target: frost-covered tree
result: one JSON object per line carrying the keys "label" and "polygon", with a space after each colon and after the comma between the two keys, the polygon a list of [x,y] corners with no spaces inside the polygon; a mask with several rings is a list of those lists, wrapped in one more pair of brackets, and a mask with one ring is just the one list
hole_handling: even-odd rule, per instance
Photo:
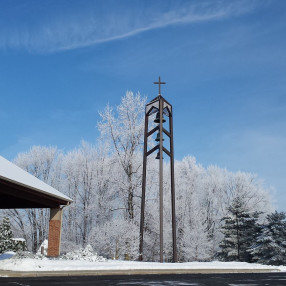
{"label": "frost-covered tree", "polygon": [[127,91],[121,102],[117,107],[115,116],[112,108],[108,105],[103,112],[99,113],[102,119],[98,126],[101,133],[101,137],[109,142],[111,151],[115,156],[118,165],[118,172],[122,169],[124,176],[116,182],[123,196],[128,219],[133,220],[135,216],[135,206],[134,197],[138,196],[136,190],[140,184],[141,180],[141,174],[139,171],[142,164],[137,152],[141,150],[144,127],[144,108],[146,99],[141,97],[139,93],[134,95],[132,91]]}
{"label": "frost-covered tree", "polygon": [[4,217],[4,218],[0,226],[0,254],[5,252],[6,251],[13,250],[13,243],[12,239],[13,235],[10,221],[8,217]]}
{"label": "frost-covered tree", "polygon": [[72,190],[76,193],[72,194],[72,198],[77,202],[71,207],[71,210],[67,210],[68,214],[71,214],[72,208],[76,208],[74,220],[72,221],[67,221],[67,223],[74,223],[76,226],[76,228],[72,230],[77,234],[76,240],[84,246],[86,245],[89,233],[92,227],[94,218],[95,204],[96,195],[95,191],[96,181],[96,149],[88,144],[83,143],[81,147],[74,152],[69,153],[67,157],[65,163],[67,164],[66,167],[71,167],[73,170],[72,174],[68,172],[67,168],[65,169],[67,172],[67,178],[69,181],[68,187],[71,188],[73,183],[75,183],[76,188]]}
{"label": "frost-covered tree", "polygon": [[261,234],[257,240],[256,246],[252,249],[251,253],[256,261],[263,264],[276,265],[286,265],[286,214],[283,212],[279,212],[275,211],[274,213],[269,214],[266,218],[266,222],[263,226]]}
{"label": "frost-covered tree", "polygon": [[[136,259],[138,255],[138,248],[141,195],[142,167],[142,150],[145,98],[128,91],[117,108],[108,107],[101,113],[101,121],[98,125],[100,137],[96,144],[83,142],[75,149],[65,152],[53,147],[34,146],[27,152],[19,154],[15,160],[17,165],[72,198],[74,203],[64,209],[63,215],[62,250],[66,252],[91,244],[96,251],[106,257],[118,259]],[[223,224],[222,218],[229,215],[229,208],[236,197],[241,197],[250,216],[244,223],[252,225],[255,212],[271,212],[271,203],[266,189],[255,175],[242,172],[231,172],[216,166],[202,167],[193,156],[186,156],[183,160],[175,161],[176,212],[178,256],[180,261],[211,260],[219,249],[219,242],[224,238],[220,230]],[[147,169],[146,202],[144,232],[144,261],[159,261],[159,183],[158,162],[153,155],[148,157]],[[36,251],[43,240],[47,238],[49,210],[41,209],[29,209],[25,210],[4,210],[3,214],[8,215],[17,235],[26,239],[30,250]],[[167,157],[164,161],[164,255],[166,262],[172,259],[172,247],[170,178],[170,168]],[[261,221],[263,215],[258,218]]]}
{"label": "frost-covered tree", "polygon": [[70,152],[64,156],[62,169],[63,173],[62,188],[67,195],[73,199],[73,203],[64,211],[63,238],[65,242],[65,249],[68,250],[74,246],[79,244],[85,246],[94,227],[103,224],[111,218],[111,213],[114,207],[115,202],[114,190],[110,179],[113,175],[114,170],[110,170],[112,165],[103,150],[83,141],[80,147]]}
{"label": "frost-covered tree", "polygon": [[137,260],[139,253],[138,247],[139,241],[139,226],[129,221],[122,218],[116,218],[107,222],[106,222],[101,225],[94,228],[93,232],[90,236],[90,244],[94,246],[98,253],[110,259],[116,259]]}
{"label": "frost-covered tree", "polygon": [[8,217],[4,217],[4,218],[1,225],[0,226],[0,240],[9,240],[13,237],[12,228],[11,230],[11,225],[10,221]]}
{"label": "frost-covered tree", "polygon": [[180,261],[204,261],[210,259],[210,245],[208,237],[206,219],[206,213],[203,207],[204,194],[202,191],[202,178],[205,174],[205,171],[202,166],[196,163],[196,158],[187,155],[181,162],[176,162],[176,168],[175,170],[177,187],[176,191],[177,195],[176,208],[177,206],[177,217],[178,239],[178,252]]}
{"label": "frost-covered tree", "polygon": [[228,206],[228,200],[226,195],[227,191],[227,183],[229,176],[229,172],[225,169],[220,168],[216,166],[209,166],[204,172],[202,179],[200,191],[203,195],[202,196],[202,205],[205,212],[205,224],[207,232],[209,243],[209,248],[210,258],[214,257],[218,251],[218,245],[222,238],[222,235],[220,231],[221,223],[221,218],[225,213]]}
{"label": "frost-covered tree", "polygon": [[20,250],[26,250],[26,242],[24,239],[14,238],[13,237],[12,227],[10,221],[8,217],[4,217],[2,222],[0,225],[0,254],[5,252],[8,251],[14,251],[16,252]]}
{"label": "frost-covered tree", "polygon": [[221,250],[218,252],[218,256],[225,261],[242,261],[251,262],[252,258],[249,250],[254,243],[257,237],[258,233],[259,226],[257,225],[258,213],[251,214],[251,210],[247,209],[243,198],[239,197],[235,197],[231,205],[228,209],[228,214],[222,219],[224,223],[221,230],[224,236],[224,237],[219,246]]}

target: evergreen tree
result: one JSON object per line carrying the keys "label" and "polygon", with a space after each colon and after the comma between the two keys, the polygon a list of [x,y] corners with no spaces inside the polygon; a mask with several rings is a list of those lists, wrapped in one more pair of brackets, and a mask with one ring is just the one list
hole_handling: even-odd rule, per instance
{"label": "evergreen tree", "polygon": [[255,212],[253,215],[246,207],[244,201],[241,197],[235,197],[232,203],[228,209],[228,215],[223,218],[224,223],[221,231],[224,235],[224,238],[219,245],[221,250],[218,252],[218,256],[225,261],[241,261],[252,262],[252,255],[250,251],[253,244],[256,239],[259,232],[259,225],[256,223],[260,213]]}
{"label": "evergreen tree", "polygon": [[255,211],[245,222],[245,245],[244,260],[242,261],[251,262],[256,262],[252,254],[252,250],[255,246],[259,236],[261,235],[262,231],[262,227],[258,222],[259,216],[264,212],[259,212]]}
{"label": "evergreen tree", "polygon": [[252,254],[255,260],[260,263],[264,264],[275,265],[286,265],[286,214],[283,212],[279,212],[275,211],[274,213],[270,214],[266,217],[266,224],[263,226],[261,235],[258,237],[256,245],[252,250]]}
{"label": "evergreen tree", "polygon": [[12,235],[11,225],[10,221],[8,217],[4,217],[2,224],[0,226],[0,254],[4,252],[9,250],[13,250],[13,243],[12,239],[13,233]]}

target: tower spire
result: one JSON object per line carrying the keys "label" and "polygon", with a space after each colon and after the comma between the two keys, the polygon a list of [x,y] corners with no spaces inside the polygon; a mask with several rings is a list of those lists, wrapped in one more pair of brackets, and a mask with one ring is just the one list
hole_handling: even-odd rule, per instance
{"label": "tower spire", "polygon": [[166,82],[161,82],[160,75],[159,78],[158,82],[153,82],[154,84],[158,84],[159,88],[159,95],[161,95],[161,84],[166,84]]}

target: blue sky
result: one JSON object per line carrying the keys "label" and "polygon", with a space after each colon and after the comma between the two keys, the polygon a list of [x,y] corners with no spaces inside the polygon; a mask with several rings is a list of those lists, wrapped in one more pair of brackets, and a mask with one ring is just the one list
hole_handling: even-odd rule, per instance
{"label": "blue sky", "polygon": [[151,99],[157,95],[157,87],[152,84],[159,76],[168,83],[162,89],[162,94],[174,106],[175,158],[180,159],[187,155],[193,155],[205,167],[212,164],[234,171],[238,170],[257,173],[267,186],[276,189],[275,197],[278,209],[285,210],[286,198],[286,25],[286,1],[279,0],[213,1],[81,1],[63,0],[31,1],[0,0],[0,126],[1,130],[0,155],[12,160],[19,152],[27,151],[33,145],[53,145],[67,151],[79,145],[82,139],[95,143],[98,136],[96,125],[99,118],[98,114],[107,104],[116,105],[127,90],[137,91]]}

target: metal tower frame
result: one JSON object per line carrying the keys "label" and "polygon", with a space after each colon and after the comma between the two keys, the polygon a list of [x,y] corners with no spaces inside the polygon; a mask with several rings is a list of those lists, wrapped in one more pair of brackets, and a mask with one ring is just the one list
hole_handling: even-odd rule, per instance
{"label": "metal tower frame", "polygon": [[[159,85],[159,92],[158,96],[145,105],[145,119],[144,142],[143,165],[142,190],[141,207],[140,234],[139,261],[143,261],[143,245],[144,223],[145,200],[146,186],[146,177],[147,157],[158,149],[157,159],[159,159],[159,199],[160,233],[160,262],[163,263],[163,152],[170,157],[171,185],[171,194],[172,216],[172,228],[173,250],[173,262],[177,262],[176,230],[175,200],[174,164],[174,154],[173,131],[173,109],[171,104],[162,97],[161,92],[161,84],[165,84],[159,77],[159,81],[153,83]],[[150,136],[157,131],[160,139],[158,145],[148,151],[147,141],[149,136]],[[156,127],[149,131],[148,130],[149,116],[157,112],[156,118],[159,124]],[[170,141],[170,148],[168,151],[163,145],[163,133],[169,137]],[[163,127],[163,114],[169,117],[169,131]]]}

